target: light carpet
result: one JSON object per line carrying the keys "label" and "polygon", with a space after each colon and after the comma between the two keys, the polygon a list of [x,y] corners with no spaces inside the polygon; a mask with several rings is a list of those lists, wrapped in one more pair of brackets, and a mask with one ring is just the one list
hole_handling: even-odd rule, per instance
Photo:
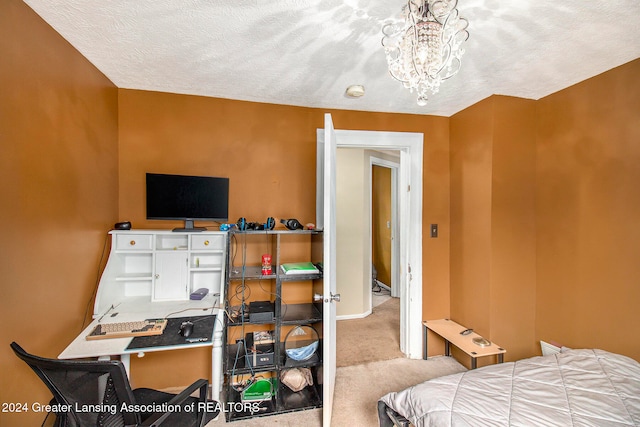
{"label": "light carpet", "polygon": [[362,319],[342,320],[337,322],[337,341],[336,362],[338,367],[343,367],[383,360],[387,360],[404,357],[400,349],[399,335],[400,325],[400,298],[390,298],[385,302],[373,308],[372,314]]}

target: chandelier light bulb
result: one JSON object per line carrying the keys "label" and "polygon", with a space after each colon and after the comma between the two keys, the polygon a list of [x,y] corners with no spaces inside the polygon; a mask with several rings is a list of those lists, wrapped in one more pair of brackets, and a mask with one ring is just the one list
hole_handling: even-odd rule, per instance
{"label": "chandelier light bulb", "polygon": [[382,42],[391,76],[400,82],[412,92],[417,91],[417,103],[422,106],[426,105],[429,93],[437,93],[442,81],[447,80],[458,72],[464,52],[461,46],[469,37],[467,20],[459,16],[456,0],[408,0],[402,11],[403,23],[389,23],[382,27]]}

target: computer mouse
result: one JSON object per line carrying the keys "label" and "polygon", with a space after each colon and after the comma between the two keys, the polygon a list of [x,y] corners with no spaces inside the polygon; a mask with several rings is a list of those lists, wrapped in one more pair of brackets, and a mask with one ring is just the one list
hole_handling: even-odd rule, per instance
{"label": "computer mouse", "polygon": [[181,324],[179,334],[184,337],[188,337],[192,334],[194,325],[191,321],[186,321]]}

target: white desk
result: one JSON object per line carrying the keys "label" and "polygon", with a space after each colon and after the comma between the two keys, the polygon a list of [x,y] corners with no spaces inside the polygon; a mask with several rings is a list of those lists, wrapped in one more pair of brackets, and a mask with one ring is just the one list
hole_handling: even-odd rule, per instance
{"label": "white desk", "polygon": [[[224,324],[224,320],[218,307],[218,297],[211,294],[198,301],[188,300],[184,301],[150,302],[147,297],[129,298],[121,304],[117,304],[102,316],[95,318],[65,349],[58,357],[59,359],[96,358],[109,358],[113,356],[119,356],[128,375],[130,371],[130,354],[137,354],[140,358],[147,352],[175,350],[199,347],[212,347],[212,377],[210,381],[212,389],[212,398],[218,401],[222,382],[222,340]],[[122,338],[91,340],[86,340],[86,337],[98,323],[110,323],[142,320],[152,318],[196,317],[205,315],[216,315],[212,334],[208,341],[166,346],[159,346],[137,349],[126,349],[133,338]]]}

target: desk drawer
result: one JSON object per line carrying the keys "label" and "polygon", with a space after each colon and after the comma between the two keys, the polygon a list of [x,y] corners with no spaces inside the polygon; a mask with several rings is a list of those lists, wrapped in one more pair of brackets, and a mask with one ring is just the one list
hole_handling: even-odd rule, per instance
{"label": "desk drawer", "polygon": [[218,235],[196,235],[192,236],[192,250],[223,250],[225,247],[225,236],[222,234]]}
{"label": "desk drawer", "polygon": [[152,235],[128,234],[117,234],[116,237],[116,250],[123,250],[148,251],[152,249]]}

